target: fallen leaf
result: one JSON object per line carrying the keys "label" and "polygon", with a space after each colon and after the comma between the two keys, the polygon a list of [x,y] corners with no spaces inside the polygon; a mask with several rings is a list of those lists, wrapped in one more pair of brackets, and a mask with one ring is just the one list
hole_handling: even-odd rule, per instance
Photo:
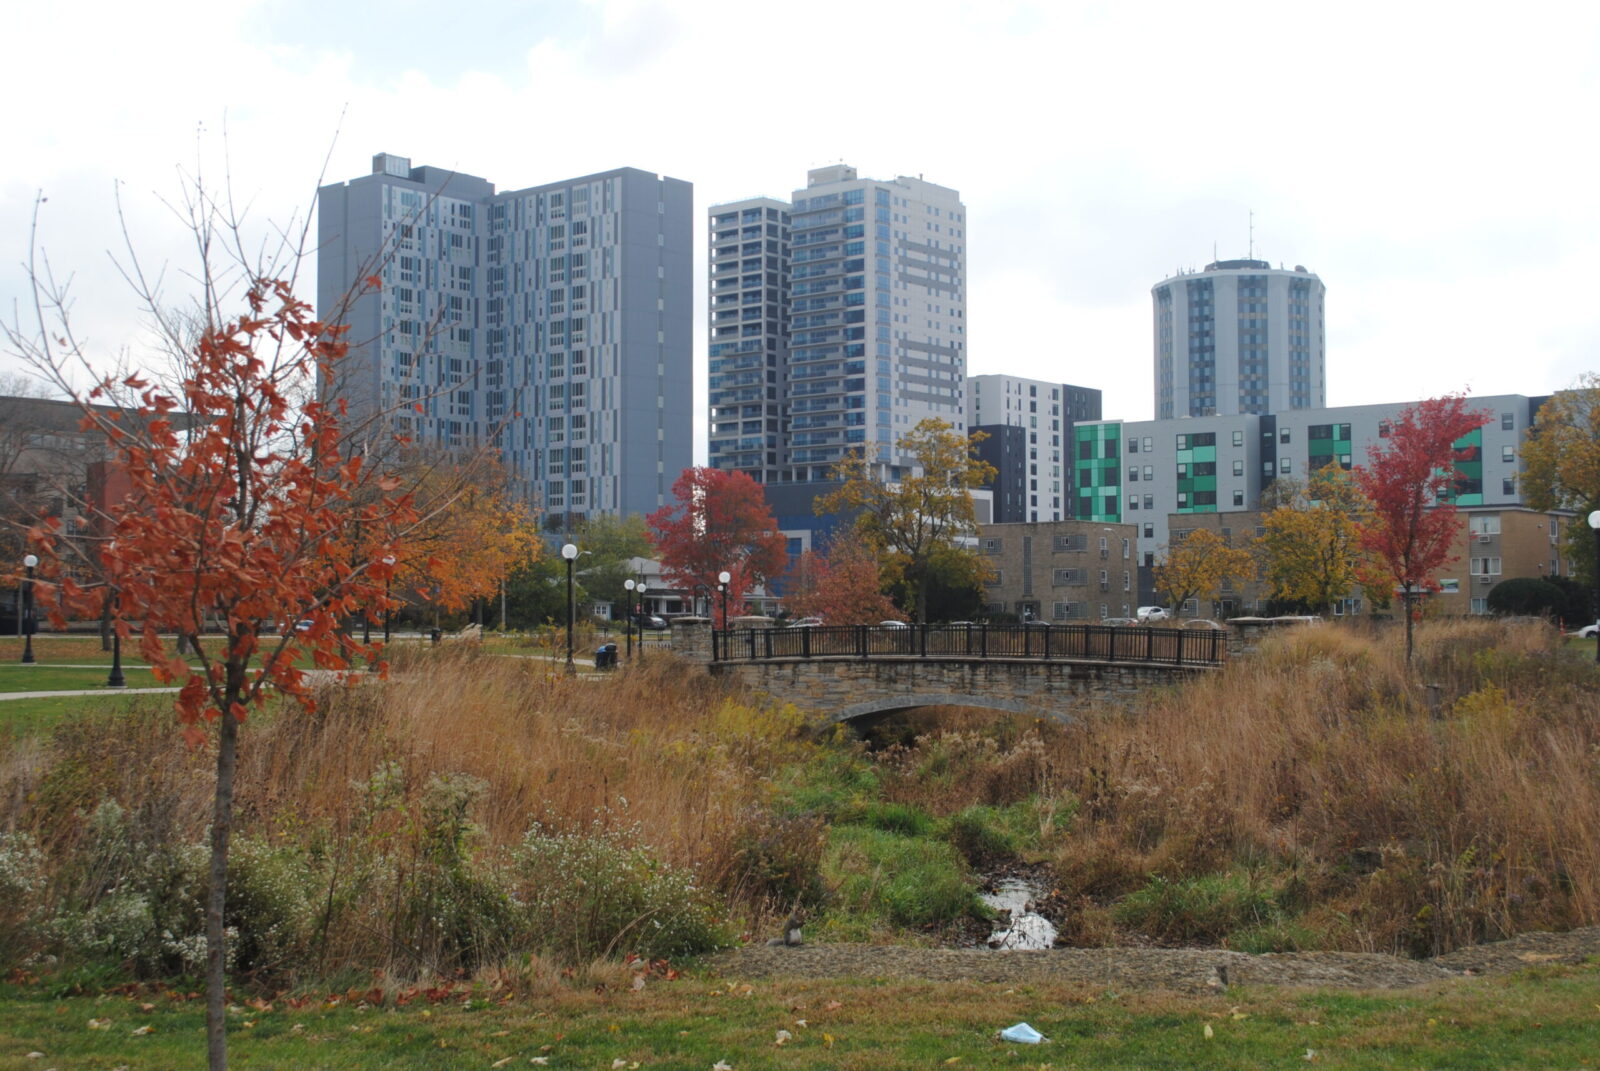
{"label": "fallen leaf", "polygon": [[627,1067],[627,1060],[620,1058],[615,1058],[611,1066],[613,1071],[621,1071]]}
{"label": "fallen leaf", "polygon": [[147,1024],[136,1028],[131,1031],[132,1036],[142,1036],[150,1034],[154,1032],[154,1026]]}
{"label": "fallen leaf", "polygon": [[492,1033],[488,1036],[497,1038],[509,1036],[509,1030],[500,1030]]}
{"label": "fallen leaf", "polygon": [[942,1061],[947,1065],[952,1065],[961,1062],[961,1056],[953,1056]]}
{"label": "fallen leaf", "polygon": [[32,1060],[40,1059],[44,1058],[44,1054],[42,1052],[34,1051],[27,1054],[26,1058]]}
{"label": "fallen leaf", "polygon": [[645,977],[642,975],[635,975],[632,984],[632,991],[640,991],[644,989],[646,985]]}
{"label": "fallen leaf", "polygon": [[806,1028],[808,1025],[808,1021],[805,1019],[799,1019],[795,1021],[795,1025],[802,1028]]}
{"label": "fallen leaf", "polygon": [[110,1029],[111,1021],[109,1018],[101,1019],[91,1018],[88,1022],[89,1029],[104,1030]]}
{"label": "fallen leaf", "polygon": [[826,1048],[832,1048],[835,1038],[832,1035],[825,1032],[823,1036],[824,1038],[824,1043]]}
{"label": "fallen leaf", "polygon": [[793,1035],[787,1030],[780,1029],[776,1033],[775,1045],[782,1046],[791,1040]]}
{"label": "fallen leaf", "polygon": [[1317,1060],[1317,1054],[1315,1050],[1307,1048],[1305,1051],[1303,1058],[1306,1062],[1311,1062]]}
{"label": "fallen leaf", "polygon": [[831,1000],[826,1004],[824,1006],[824,1010],[832,1011],[840,1009],[843,1006],[841,1002],[836,1000]]}
{"label": "fallen leaf", "polygon": [[548,1065],[549,1061],[549,1057],[543,1056],[530,1057],[529,1062],[536,1065]]}
{"label": "fallen leaf", "polygon": [[141,1012],[149,1013],[155,1011],[155,1005],[151,1003],[140,1003],[138,1006]]}
{"label": "fallen leaf", "polygon": [[1205,1023],[1203,1030],[1203,1035],[1208,1041],[1214,1037],[1214,1032],[1210,1023]]}
{"label": "fallen leaf", "polygon": [[514,1057],[505,1057],[489,1065],[493,1068],[500,1068],[508,1065],[513,1062]]}
{"label": "fallen leaf", "polygon": [[1234,1008],[1231,1013],[1231,1019],[1235,1021],[1245,1020],[1249,1017],[1248,1013],[1243,1013]]}
{"label": "fallen leaf", "polygon": [[719,1060],[712,1065],[712,1071],[733,1071],[733,1067],[724,1060]]}

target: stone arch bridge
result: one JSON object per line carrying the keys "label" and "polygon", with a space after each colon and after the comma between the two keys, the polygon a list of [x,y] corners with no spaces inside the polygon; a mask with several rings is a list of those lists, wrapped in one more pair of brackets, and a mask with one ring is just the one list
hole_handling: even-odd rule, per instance
{"label": "stone arch bridge", "polygon": [[901,711],[924,706],[974,707],[1071,723],[1091,704],[1124,705],[1148,689],[1176,684],[1216,670],[1227,660],[1225,632],[1087,625],[939,625],[902,627],[860,626],[713,630],[708,621],[680,619],[674,623],[673,648],[679,655],[706,664],[711,674],[728,675],[810,713],[820,727],[845,722],[859,728]]}

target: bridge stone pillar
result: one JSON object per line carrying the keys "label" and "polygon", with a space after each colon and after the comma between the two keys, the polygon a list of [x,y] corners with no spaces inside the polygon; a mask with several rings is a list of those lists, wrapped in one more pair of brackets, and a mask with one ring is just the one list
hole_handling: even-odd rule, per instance
{"label": "bridge stone pillar", "polygon": [[711,636],[712,624],[709,619],[698,617],[679,617],[671,620],[671,644],[674,655],[687,660],[705,664],[712,662]]}

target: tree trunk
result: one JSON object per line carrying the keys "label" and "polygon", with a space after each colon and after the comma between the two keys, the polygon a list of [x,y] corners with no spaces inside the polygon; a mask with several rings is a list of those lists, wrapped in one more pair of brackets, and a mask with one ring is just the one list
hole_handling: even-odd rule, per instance
{"label": "tree trunk", "polygon": [[108,596],[102,603],[99,625],[100,636],[103,652],[112,650],[112,599]]}
{"label": "tree trunk", "polygon": [[1413,652],[1413,595],[1409,584],[1405,589],[1403,595],[1403,610],[1405,617],[1405,663],[1408,669],[1411,667]]}
{"label": "tree trunk", "polygon": [[227,1063],[226,1024],[226,955],[224,918],[228,854],[233,806],[233,793],[237,760],[237,719],[225,709],[219,720],[217,766],[206,916],[207,961],[206,970],[206,1026],[208,1065],[209,1071],[225,1071]]}

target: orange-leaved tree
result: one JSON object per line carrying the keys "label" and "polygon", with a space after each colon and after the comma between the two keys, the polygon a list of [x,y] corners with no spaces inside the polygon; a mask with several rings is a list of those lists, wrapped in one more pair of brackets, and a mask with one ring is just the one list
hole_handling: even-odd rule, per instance
{"label": "orange-leaved tree", "polygon": [[717,592],[721,572],[730,574],[725,601],[730,613],[743,605],[744,596],[756,586],[781,574],[787,565],[786,539],[779,530],[761,487],[746,473],[703,467],[686,468],[672,487],[675,503],[648,515],[647,522],[667,580],[687,592],[701,587],[708,594]]}
{"label": "orange-leaved tree", "polygon": [[784,604],[791,615],[821,617],[828,625],[875,624],[884,620],[905,620],[883,588],[883,577],[877,556],[859,541],[846,536],[836,540],[824,551],[805,551],[788,575]]}
{"label": "orange-leaved tree", "polygon": [[1458,441],[1486,423],[1492,415],[1486,411],[1467,409],[1462,395],[1451,395],[1419,402],[1400,411],[1368,451],[1368,463],[1355,469],[1356,484],[1372,505],[1359,527],[1361,546],[1375,557],[1402,595],[1406,621],[1406,662],[1409,667],[1413,652],[1413,621],[1417,594],[1437,589],[1436,572],[1455,559],[1450,550],[1459,524],[1450,496],[1458,478],[1456,462],[1466,456]]}
{"label": "orange-leaved tree", "polygon": [[[380,652],[338,632],[338,617],[386,603],[386,587],[412,533],[425,520],[399,476],[374,470],[345,439],[342,404],[317,399],[313,387],[320,374],[326,383],[347,349],[339,330],[316,320],[283,279],[248,278],[242,316],[212,319],[193,346],[176,387],[167,390],[135,374],[103,378],[81,399],[84,426],[103,436],[129,487],[126,497],[89,519],[96,539],[67,538],[58,521],[48,521],[29,533],[54,581],[39,588],[57,622],[67,614],[97,614],[109,591],[116,632],[124,639],[138,633],[140,654],[160,680],[181,686],[175,703],[183,736],[192,747],[215,743],[216,763],[206,912],[208,1057],[211,1068],[225,1067],[225,908],[239,725],[274,693],[313,707],[309,675],[296,664],[304,652],[321,671],[339,671],[377,658]],[[11,342],[66,389],[65,365],[85,360],[65,333],[26,337],[12,329]],[[73,580],[72,557],[91,559],[92,585]],[[350,555],[350,532],[385,533]],[[449,496],[435,494],[431,509],[442,509]]]}

